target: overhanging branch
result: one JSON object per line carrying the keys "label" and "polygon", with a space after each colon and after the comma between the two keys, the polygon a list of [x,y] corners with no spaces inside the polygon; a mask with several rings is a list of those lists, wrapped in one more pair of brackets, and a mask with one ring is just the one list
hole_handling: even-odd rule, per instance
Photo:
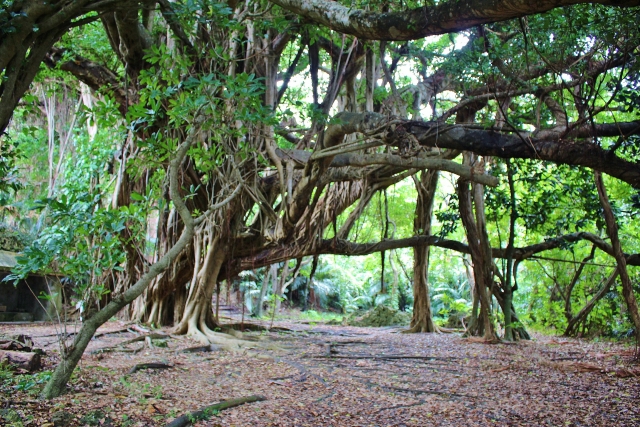
{"label": "overhanging branch", "polygon": [[[519,158],[549,161],[555,163],[586,167],[606,173],[640,189],[640,165],[623,159],[597,145],[587,141],[556,139],[539,139],[527,136],[511,134],[504,134],[489,130],[476,130],[458,126],[452,126],[434,133],[437,124],[415,123],[406,126],[411,133],[425,146],[463,150],[473,152],[480,155],[504,158]],[[574,137],[627,135],[640,133],[640,121],[615,124],[599,124],[592,127],[590,135],[578,134]]]}
{"label": "overhanging branch", "polygon": [[555,8],[583,3],[591,3],[622,7],[631,7],[640,5],[639,0],[594,0],[590,1],[570,0],[541,0],[537,1],[521,0],[480,0],[444,1],[435,5],[395,12],[376,13],[341,5],[340,3],[330,0],[269,0],[283,8],[296,14],[345,34],[349,34],[362,39],[375,40],[401,41],[418,39],[433,35],[443,34],[461,31],[478,25],[492,23],[545,12]]}
{"label": "overhanging branch", "polygon": [[446,159],[438,158],[413,158],[407,159],[399,156],[388,154],[343,154],[335,157],[330,166],[332,167],[355,166],[367,166],[377,164],[395,166],[410,169],[420,169],[443,170],[482,184],[493,187],[497,186],[499,182],[497,178],[490,175],[482,174],[474,174],[473,168]]}
{"label": "overhanging branch", "polygon": [[[614,153],[588,141],[593,137],[627,136],[640,134],[640,121],[617,123],[605,123],[574,129],[563,135],[558,132],[545,132],[545,138],[539,138],[525,134],[511,134],[501,133],[494,130],[483,130],[464,125],[449,125],[438,122],[428,122],[401,120],[374,113],[343,113],[336,114],[333,120],[336,124],[328,126],[325,141],[331,134],[332,148],[341,143],[344,135],[348,133],[359,132],[367,134],[374,130],[383,138],[386,144],[395,145],[402,144],[409,135],[417,140],[422,146],[468,151],[481,155],[503,158],[517,158],[550,161],[554,163],[581,166],[606,173],[640,189],[640,165],[621,158]],[[338,162],[338,155],[332,161]],[[401,160],[409,165],[410,161]],[[382,136],[383,131],[387,133]]]}

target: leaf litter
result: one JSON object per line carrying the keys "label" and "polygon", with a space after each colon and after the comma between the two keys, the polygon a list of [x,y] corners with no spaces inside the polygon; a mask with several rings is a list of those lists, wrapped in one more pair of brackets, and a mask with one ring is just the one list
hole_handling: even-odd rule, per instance
{"label": "leaf litter", "polygon": [[[14,418],[13,425],[54,426],[164,426],[176,418],[221,401],[256,395],[267,399],[208,414],[203,420],[194,420],[193,426],[482,426],[491,425],[514,426],[546,425],[587,426],[640,426],[640,368],[629,363],[633,352],[622,344],[538,336],[532,341],[492,345],[474,340],[466,340],[455,334],[401,334],[399,328],[364,328],[343,326],[313,325],[279,322],[278,326],[291,331],[243,333],[256,341],[256,348],[238,353],[227,352],[215,347],[203,347],[188,338],[170,335],[170,330],[154,331],[154,338],[121,322],[112,321],[99,330],[100,335],[93,340],[73,378],[68,393],[50,401],[40,401],[29,391],[2,391],[2,417],[10,410]],[[0,332],[27,335],[46,352],[44,369],[52,369],[57,362],[56,342],[51,339],[52,325],[3,325]],[[272,342],[270,346],[259,346],[263,342]]]}

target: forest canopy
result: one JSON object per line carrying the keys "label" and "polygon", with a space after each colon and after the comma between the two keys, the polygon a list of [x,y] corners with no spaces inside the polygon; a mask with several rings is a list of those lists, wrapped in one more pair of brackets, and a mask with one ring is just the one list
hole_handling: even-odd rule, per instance
{"label": "forest canopy", "polygon": [[0,195],[5,233],[19,236],[23,255],[12,278],[48,270],[69,279],[73,289],[68,301],[83,313],[83,330],[61,350],[62,361],[45,392],[48,397],[59,395],[96,329],[114,315],[153,325],[174,325],[175,332],[232,348],[242,347],[242,341],[220,332],[216,308],[222,289],[242,291],[243,305],[260,317],[268,299],[278,311],[284,295],[302,308],[332,308],[345,313],[381,304],[411,312],[410,332],[437,332],[452,318],[465,318],[466,334],[510,341],[529,338],[527,327],[554,328],[568,335],[629,335],[640,330],[637,302],[640,256],[636,216],[640,207],[640,66],[639,1],[532,1],[507,0],[348,3],[325,0],[227,1],[4,1],[0,10]]}

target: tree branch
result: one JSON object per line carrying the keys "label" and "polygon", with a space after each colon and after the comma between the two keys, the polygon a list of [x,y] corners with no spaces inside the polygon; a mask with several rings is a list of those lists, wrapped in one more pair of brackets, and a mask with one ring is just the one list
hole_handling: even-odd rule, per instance
{"label": "tree branch", "polygon": [[122,85],[118,75],[105,66],[76,55],[74,55],[72,60],[62,62],[66,51],[59,48],[52,48],[47,54],[43,63],[52,68],[58,68],[71,74],[95,91],[105,90],[111,93],[118,104],[118,109],[123,116],[125,115],[129,106],[133,103],[136,97],[132,92],[128,98],[126,91]]}
{"label": "tree branch", "polygon": [[[295,244],[291,245],[283,244],[266,249],[254,255],[238,258],[236,267],[240,271],[252,269],[291,259],[307,256],[329,254],[337,255],[356,256],[368,255],[382,251],[425,245],[434,246],[466,254],[470,253],[468,245],[454,240],[441,239],[436,236],[414,236],[410,238],[385,240],[373,243],[356,243],[341,239],[322,239],[316,246],[303,248]],[[591,242],[607,254],[613,256],[613,248],[599,237],[590,233],[579,232],[553,238],[541,243],[513,249],[513,260],[522,261],[537,253],[557,248],[563,245],[581,240],[586,240]],[[625,254],[627,265],[640,266],[640,254]],[[505,248],[492,248],[492,258],[506,258],[507,254]]]}
{"label": "tree branch", "polygon": [[[640,189],[640,165],[623,159],[593,143],[560,138],[559,133],[544,139],[533,138],[527,135],[503,134],[490,130],[476,130],[461,126],[450,126],[442,130],[443,124],[413,122],[404,126],[425,146],[470,151],[480,155],[504,158],[522,158],[549,161],[560,164],[582,166],[606,173],[635,187]],[[591,128],[588,135],[586,130],[577,130],[566,137],[576,139],[582,137],[640,134],[640,122],[636,122],[598,124]],[[391,136],[389,143],[395,138]]]}
{"label": "tree branch", "polygon": [[332,167],[355,166],[367,166],[375,164],[387,165],[400,167],[408,169],[419,169],[442,170],[447,171],[475,182],[494,187],[498,185],[498,179],[490,175],[482,174],[474,174],[473,168],[449,160],[438,158],[417,158],[407,159],[396,155],[388,154],[342,154],[335,157],[330,165]]}
{"label": "tree branch", "polygon": [[434,35],[450,33],[464,30],[478,25],[502,21],[519,17],[546,12],[555,8],[583,3],[591,3],[623,7],[631,7],[640,5],[640,0],[594,0],[590,1],[570,0],[542,0],[538,1],[518,0],[465,0],[440,2],[434,6],[428,6],[396,12],[376,13],[345,6],[331,0],[269,0],[289,11],[340,32],[353,35],[361,39],[397,41],[412,40]]}

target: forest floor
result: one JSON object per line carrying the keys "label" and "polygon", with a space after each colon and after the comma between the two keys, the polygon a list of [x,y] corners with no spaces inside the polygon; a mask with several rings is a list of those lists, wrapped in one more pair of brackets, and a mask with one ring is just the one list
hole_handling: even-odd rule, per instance
{"label": "forest floor", "polygon": [[[5,388],[0,394],[2,407],[0,425],[63,426],[93,425],[108,426],[164,426],[176,417],[223,400],[260,394],[267,399],[211,414],[208,419],[195,422],[196,426],[497,426],[640,426],[640,368],[629,364],[634,349],[622,344],[541,336],[512,344],[488,344],[462,338],[457,334],[402,334],[398,328],[361,328],[308,323],[276,322],[277,326],[291,331],[243,333],[253,339],[252,348],[238,353],[217,350],[205,352],[183,350],[200,345],[185,337],[171,336],[166,339],[143,339],[144,333],[123,322],[113,321],[102,327],[88,349],[72,380],[70,393],[51,401],[39,401],[34,394],[37,386],[25,391]],[[29,334],[37,346],[46,350],[45,369],[52,369],[57,361],[55,329],[49,324],[2,325],[0,334]],[[141,369],[131,373],[132,367],[142,363],[158,363],[169,365],[169,369]],[[154,330],[155,334],[169,334],[170,330]]]}

